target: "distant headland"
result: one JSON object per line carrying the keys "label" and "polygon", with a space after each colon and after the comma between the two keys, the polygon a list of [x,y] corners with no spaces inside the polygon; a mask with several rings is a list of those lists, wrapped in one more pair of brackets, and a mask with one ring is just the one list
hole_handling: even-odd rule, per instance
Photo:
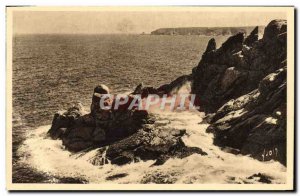
{"label": "distant headland", "polygon": [[[233,35],[239,32],[243,32],[247,34],[248,34],[253,30],[254,26],[247,26],[245,27],[189,27],[169,28],[160,28],[155,30],[151,32],[151,35],[200,35],[209,36],[228,35]],[[260,26],[258,27],[259,31],[259,34],[262,34],[265,27],[264,26]]]}

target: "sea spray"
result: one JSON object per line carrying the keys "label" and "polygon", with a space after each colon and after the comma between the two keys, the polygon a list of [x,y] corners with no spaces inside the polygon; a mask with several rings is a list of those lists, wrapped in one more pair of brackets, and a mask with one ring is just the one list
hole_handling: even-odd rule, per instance
{"label": "sea spray", "polygon": [[[90,162],[96,154],[98,149],[92,150],[79,156],[75,156],[70,152],[64,149],[61,140],[52,140],[45,136],[50,126],[44,126],[34,130],[28,130],[25,142],[18,151],[27,153],[22,162],[29,165],[37,170],[62,177],[82,178],[86,180],[90,183],[157,183],[160,175],[164,175],[167,181],[179,183],[262,183],[254,179],[249,179],[249,176],[259,173],[264,173],[272,178],[272,183],[285,183],[285,172],[286,168],[279,163],[274,161],[264,162],[260,162],[247,156],[237,155],[231,154],[223,151],[218,147],[213,145],[212,135],[205,132],[207,124],[199,124],[203,115],[197,111],[182,111],[172,112],[162,111],[155,114],[159,121],[168,121],[165,127],[173,127],[179,129],[187,129],[187,136],[183,137],[184,143],[188,146],[194,146],[199,147],[209,154],[206,156],[202,156],[195,154],[182,159],[176,158],[170,158],[167,162],[160,166],[151,167],[154,161],[131,163],[123,166],[119,166],[108,164],[100,165],[94,165]],[[119,178],[112,180],[106,180],[117,174],[127,174]]]}

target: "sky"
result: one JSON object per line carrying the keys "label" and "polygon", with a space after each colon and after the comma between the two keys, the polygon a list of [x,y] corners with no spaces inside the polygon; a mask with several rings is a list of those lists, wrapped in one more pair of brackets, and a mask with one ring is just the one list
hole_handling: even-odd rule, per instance
{"label": "sky", "polygon": [[13,34],[20,34],[97,34],[124,33],[149,33],[159,28],[190,27],[221,27],[225,26],[229,27],[240,26],[264,26],[274,19],[286,19],[286,15],[285,12],[247,12],[243,11],[243,12],[190,11],[157,11],[153,9],[149,11],[13,11]]}

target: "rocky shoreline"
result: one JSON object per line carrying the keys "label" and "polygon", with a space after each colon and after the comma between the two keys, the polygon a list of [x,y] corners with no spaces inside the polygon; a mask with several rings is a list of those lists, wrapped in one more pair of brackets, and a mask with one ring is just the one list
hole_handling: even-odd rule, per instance
{"label": "rocky shoreline", "polygon": [[286,88],[287,66],[286,62],[287,54],[287,24],[285,20],[274,20],[269,23],[266,28],[262,39],[258,40],[258,32],[256,27],[246,39],[241,33],[231,37],[218,49],[215,48],[215,43],[213,39],[209,42],[206,52],[203,55],[199,64],[193,71],[193,86],[192,93],[199,95],[201,109],[207,113],[207,122],[211,124],[207,130],[215,135],[215,144],[221,146],[229,146],[236,149],[241,153],[245,155],[250,155],[258,160],[265,161],[273,159],[278,161],[285,165],[286,161],[286,101],[287,95]]}
{"label": "rocky shoreline", "polygon": [[[214,134],[214,142],[217,146],[234,148],[234,152],[249,155],[259,160],[264,161],[275,159],[286,165],[286,41],[287,22],[283,20],[274,20],[269,23],[265,29],[263,38],[258,41],[258,28],[254,28],[251,34],[245,38],[243,32],[232,36],[217,49],[214,38],[210,40],[199,64],[193,70],[192,75],[182,76],[169,84],[164,85],[158,88],[138,86],[131,95],[140,94],[145,98],[150,94],[169,94],[176,93],[187,81],[192,83],[192,93],[198,95],[200,110],[207,114],[206,120],[210,125],[206,131]],[[97,154],[90,162],[95,165],[101,165],[107,163],[121,165],[132,162],[155,160],[154,165],[163,164],[167,159],[172,157],[183,158],[196,153],[204,156],[208,154],[198,147],[187,147],[181,138],[185,135],[185,130],[168,129],[160,130],[160,122],[155,117],[147,112],[131,111],[128,117],[127,111],[113,111],[114,115],[122,117],[122,122],[114,127],[105,141],[95,139],[99,133],[95,134],[95,118],[90,114],[84,114],[79,106],[74,106],[66,111],[55,114],[49,134],[52,139],[61,139],[66,149],[78,153],[84,153],[92,149],[98,149]],[[125,112],[127,117],[123,119]],[[116,138],[115,133],[119,133]]]}

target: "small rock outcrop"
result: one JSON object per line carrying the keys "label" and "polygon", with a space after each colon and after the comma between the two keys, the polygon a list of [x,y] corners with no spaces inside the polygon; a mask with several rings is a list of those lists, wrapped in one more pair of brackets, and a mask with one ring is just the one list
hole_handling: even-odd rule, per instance
{"label": "small rock outcrop", "polygon": [[192,77],[190,76],[192,75],[185,75],[181,76],[176,79],[168,84],[165,84],[157,88],[153,87],[144,87],[142,83],[137,86],[133,92],[132,95],[141,95],[142,98],[144,98],[151,94],[155,94],[161,96],[165,95],[163,94],[169,95],[176,94],[180,88],[189,82],[191,82]]}
{"label": "small rock outcrop", "polygon": [[111,115],[113,118],[111,124],[107,127],[103,127],[104,131],[97,129],[97,120],[92,113],[85,114],[76,106],[74,106],[69,109],[65,111],[61,112],[57,112],[54,116],[50,130],[48,131],[48,135],[53,139],[61,139],[66,149],[73,152],[76,152],[90,148],[94,148],[104,146],[129,136],[138,131],[149,119],[148,113],[145,111],[136,111],[118,110],[112,111]]}

